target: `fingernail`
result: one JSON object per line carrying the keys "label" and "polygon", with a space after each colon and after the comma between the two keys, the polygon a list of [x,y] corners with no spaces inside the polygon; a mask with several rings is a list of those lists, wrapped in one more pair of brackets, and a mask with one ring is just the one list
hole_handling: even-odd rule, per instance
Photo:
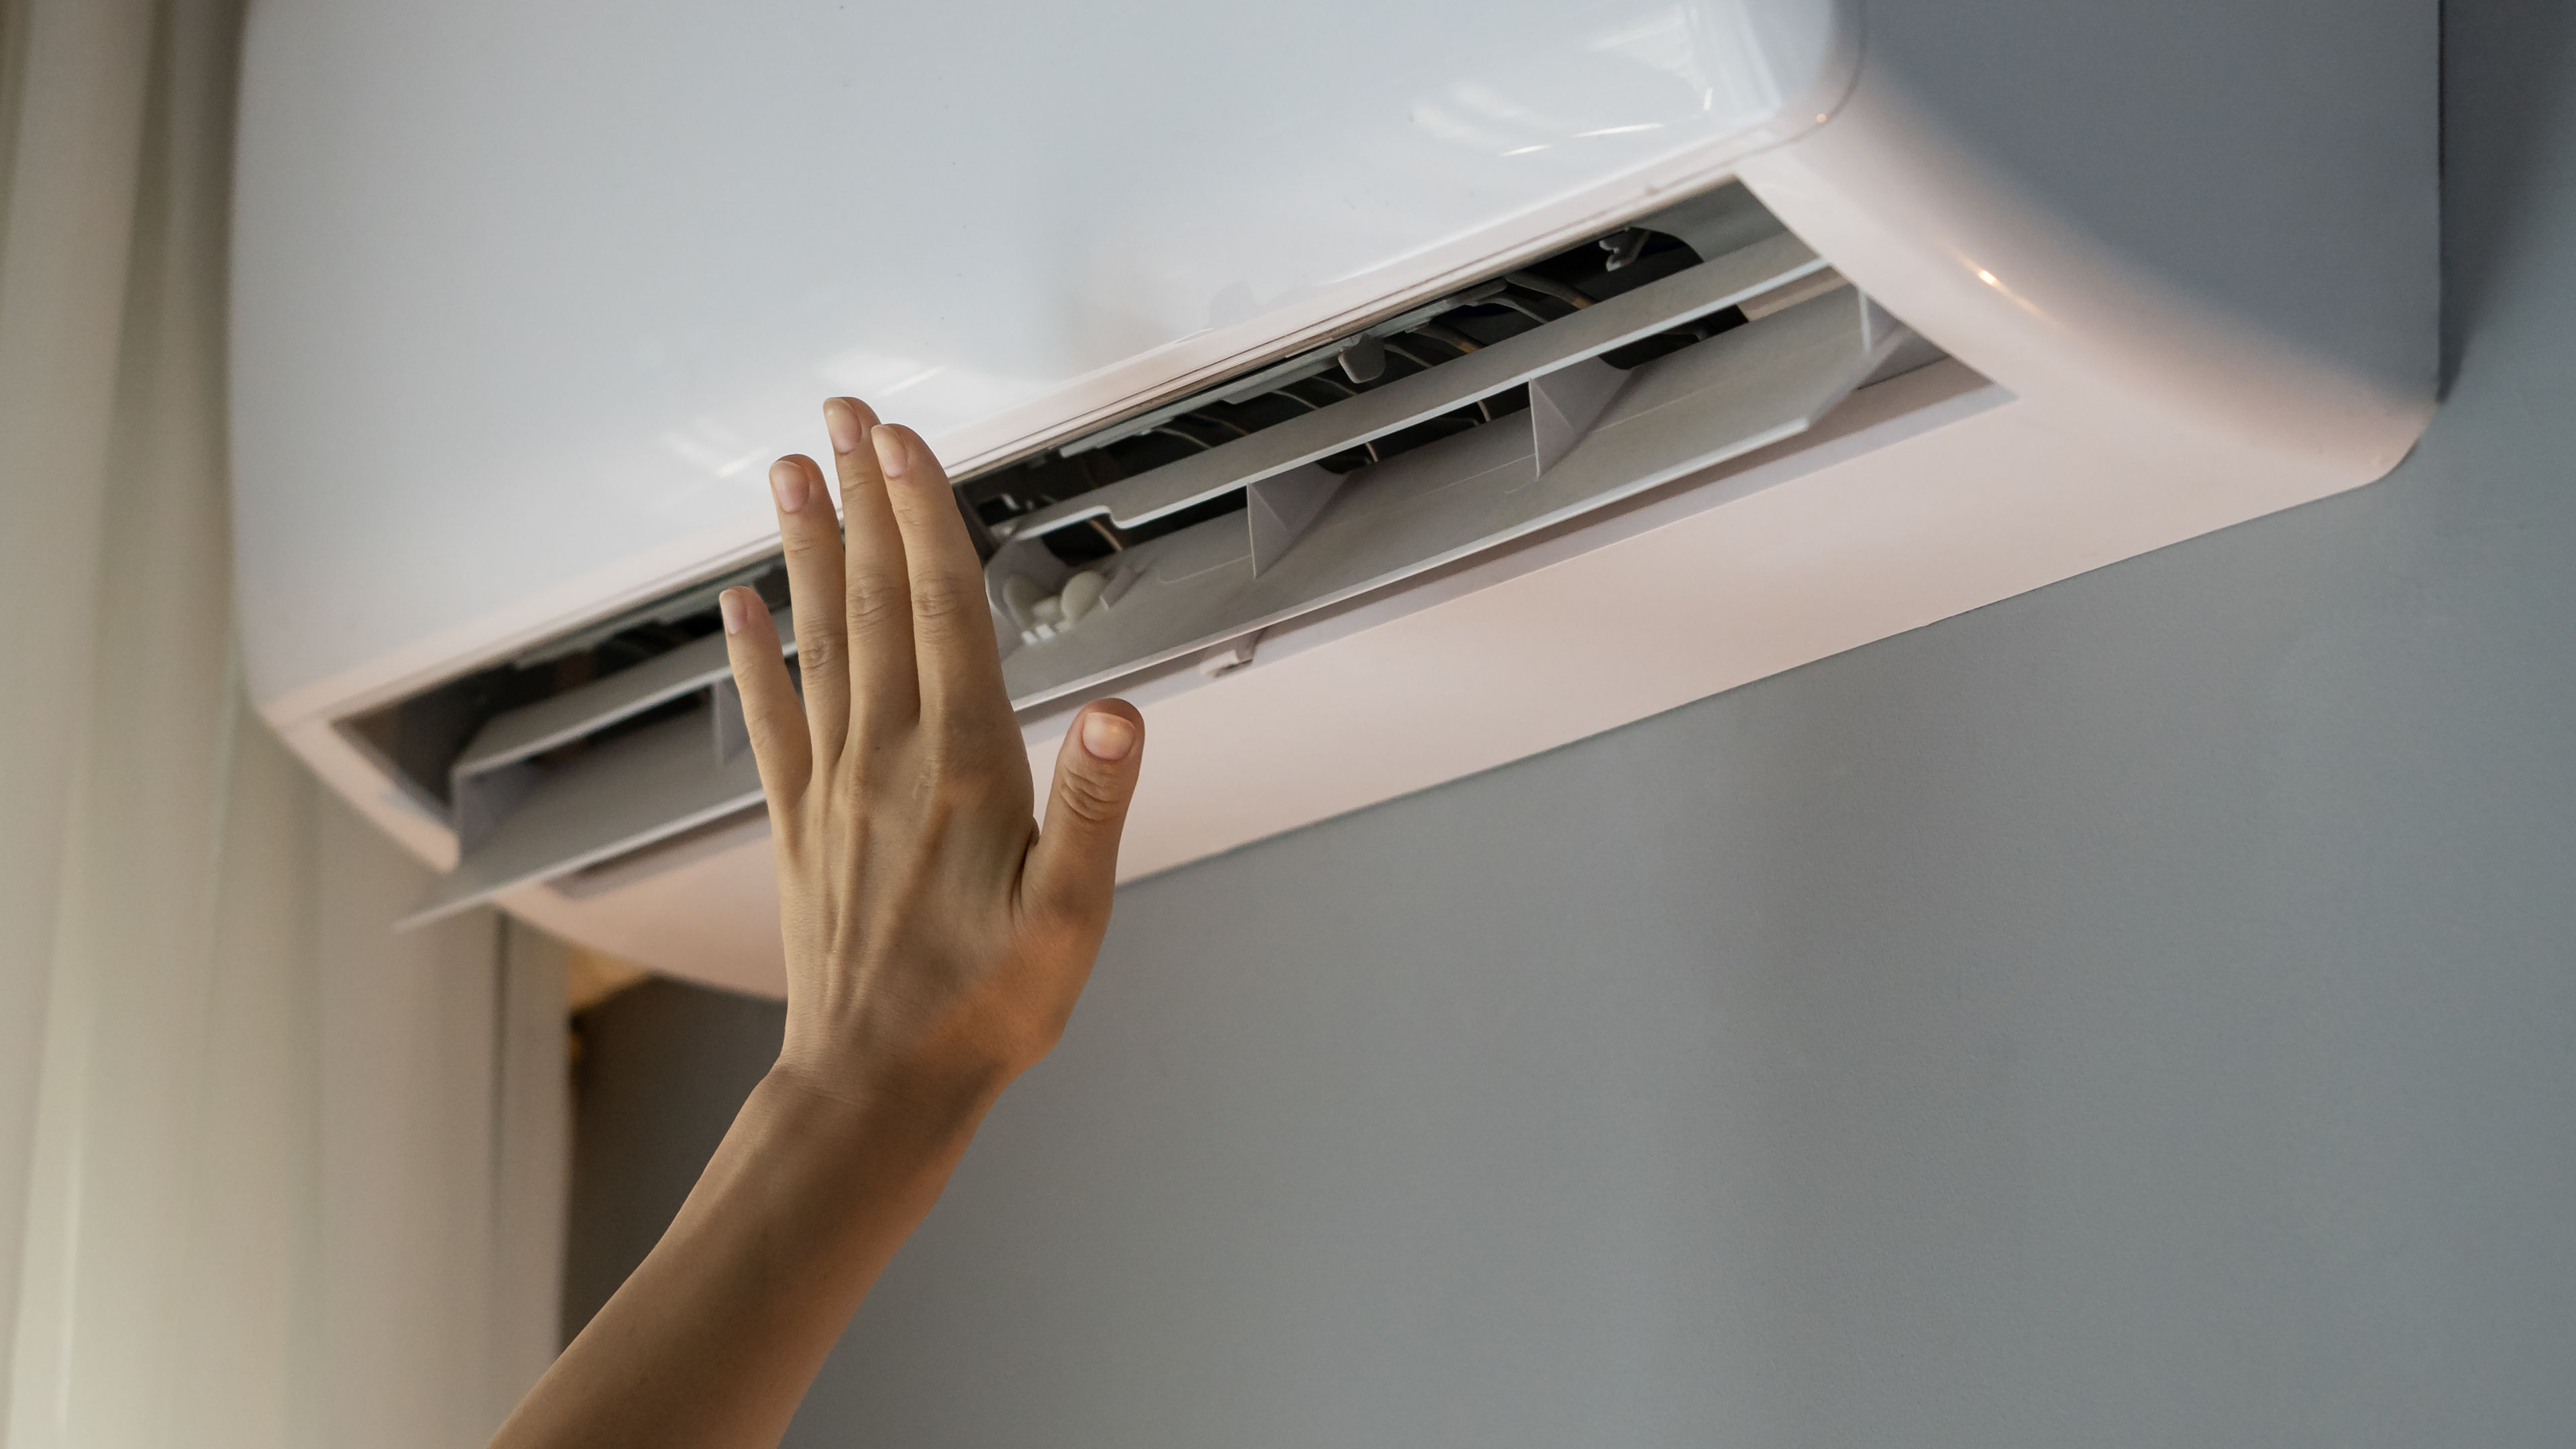
{"label": "fingernail", "polygon": [[768,476],[779,510],[790,513],[801,511],[808,500],[809,482],[803,469],[794,459],[782,458],[773,464]]}
{"label": "fingernail", "polygon": [[835,454],[846,455],[858,450],[862,443],[862,430],[854,399],[834,398],[827,401],[824,408],[828,432]]}
{"label": "fingernail", "polygon": [[1081,729],[1081,741],[1087,753],[1102,761],[1115,762],[1125,759],[1135,746],[1138,732],[1135,725],[1125,717],[1102,710],[1085,714]]}
{"label": "fingernail", "polygon": [[902,436],[889,426],[879,426],[872,431],[872,439],[883,473],[889,479],[903,477],[908,459],[906,447]]}
{"label": "fingernail", "polygon": [[738,635],[744,628],[746,613],[741,590],[729,589],[719,595],[720,610],[724,631],[728,635]]}

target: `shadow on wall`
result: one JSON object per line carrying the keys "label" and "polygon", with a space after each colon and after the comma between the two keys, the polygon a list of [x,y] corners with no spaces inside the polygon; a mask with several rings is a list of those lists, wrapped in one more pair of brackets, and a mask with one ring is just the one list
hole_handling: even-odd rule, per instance
{"label": "shadow on wall", "polygon": [[[2443,100],[2444,236],[2444,290],[2441,385],[2448,397],[2467,342],[2489,318],[2498,281],[2527,239],[2524,221],[2536,212],[2531,191],[2548,171],[2548,148],[2561,143],[2565,128],[2554,123],[2571,100],[2566,77],[2576,42],[2576,7],[2559,0],[2517,0],[2513,3],[2447,4],[2445,20],[2445,51],[2472,46],[2498,72],[2474,87],[2459,85],[2446,66]],[[2476,138],[2473,147],[2456,144],[2462,137]]]}
{"label": "shadow on wall", "polygon": [[574,1163],[563,1295],[563,1340],[568,1344],[643,1259],[673,1218],[749,1092],[776,1056],[783,1034],[784,1004],[664,979],[651,979],[617,993],[574,1017],[581,1054],[575,1077]]}

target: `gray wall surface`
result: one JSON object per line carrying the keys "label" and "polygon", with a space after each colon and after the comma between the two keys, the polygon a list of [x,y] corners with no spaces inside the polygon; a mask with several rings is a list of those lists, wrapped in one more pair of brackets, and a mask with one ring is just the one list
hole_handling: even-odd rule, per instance
{"label": "gray wall surface", "polygon": [[641,1262],[671,1221],[743,1102],[774,1060],[782,1042],[783,1008],[775,1003],[667,980],[648,980],[576,1016],[573,1029],[581,1050],[575,1072],[572,1172],[563,1292],[563,1339],[569,1342]]}
{"label": "gray wall surface", "polygon": [[[2566,5],[2452,0],[2447,85],[2452,396],[2414,459],[2378,486],[2129,562],[1488,774],[1145,882],[1125,893],[1093,987],[1060,1051],[1014,1089],[827,1366],[790,1444],[1650,1446],[2567,1445],[2576,1427],[2576,113]],[[757,1031],[662,1065],[729,1105]],[[722,1114],[629,1146],[694,1167]],[[658,1223],[687,1175],[617,1209]]]}

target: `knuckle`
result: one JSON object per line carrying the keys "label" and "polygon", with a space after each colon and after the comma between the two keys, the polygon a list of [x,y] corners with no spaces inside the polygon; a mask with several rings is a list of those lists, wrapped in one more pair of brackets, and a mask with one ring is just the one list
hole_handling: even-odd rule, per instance
{"label": "knuckle", "polygon": [[936,728],[924,733],[923,776],[925,783],[945,796],[956,797],[973,793],[989,774],[963,734],[950,729]]}
{"label": "knuckle", "polygon": [[992,758],[963,740],[935,738],[921,762],[916,788],[919,798],[941,810],[964,817],[983,818],[1006,802],[1018,802],[1010,813],[1025,817],[1029,812],[1029,797],[1024,773],[1016,783],[1005,769],[997,769]]}
{"label": "knuckle", "polygon": [[984,606],[980,594],[970,592],[959,581],[942,577],[916,581],[912,591],[912,605],[917,619],[923,622],[952,626],[971,610],[979,610]]}
{"label": "knuckle", "polygon": [[1125,806],[1125,795],[1118,782],[1089,770],[1078,768],[1067,772],[1060,781],[1057,792],[1058,803],[1076,818],[1095,826],[1112,824],[1122,816]]}
{"label": "knuckle", "polygon": [[894,627],[900,621],[906,600],[904,591],[891,585],[881,577],[870,575],[853,578],[849,586],[847,610],[849,621],[854,630],[876,630]]}
{"label": "knuckle", "polygon": [[842,653],[839,641],[831,635],[817,631],[810,635],[800,634],[798,647],[799,669],[807,675],[827,673],[840,666]]}
{"label": "knuckle", "polygon": [[787,529],[782,536],[782,552],[791,559],[798,560],[808,559],[840,546],[837,531],[800,528]]}

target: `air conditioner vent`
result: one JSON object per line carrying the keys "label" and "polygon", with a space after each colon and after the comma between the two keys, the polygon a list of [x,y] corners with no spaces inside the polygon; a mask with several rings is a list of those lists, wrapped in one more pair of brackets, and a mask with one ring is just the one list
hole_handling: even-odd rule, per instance
{"label": "air conditioner vent", "polygon": [[[1353,369],[1357,343],[1319,351],[1124,424],[1111,448],[1191,423],[1187,447],[1155,466],[1104,481],[1081,444],[1018,470],[972,501],[999,544],[986,573],[1007,687],[1022,710],[1107,686],[1122,676],[1194,655],[1209,659],[1235,641],[1615,503],[1666,481],[1801,433],[1913,339],[1734,188],[1679,209],[1717,215],[1732,249],[1702,258],[1697,246],[1630,231],[1551,261],[1564,278],[1531,269],[1413,310],[1358,340],[1406,351],[1432,328],[1454,335],[1458,345],[1400,371],[1380,355]],[[1341,395],[1326,399],[1282,391],[1322,379]]]}
{"label": "air conditioner vent", "polygon": [[[1742,186],[1729,184],[1602,237],[1578,244],[1398,314],[1364,330],[1219,383],[1082,436],[1029,460],[963,480],[959,490],[975,520],[1000,533],[1030,514],[1441,367],[1724,254],[1781,234],[1779,226]],[[1317,460],[1324,470],[1342,475],[1525,409],[1526,389],[1512,386]],[[1240,491],[1219,495],[1179,512],[1125,526],[1094,513],[1079,528],[1049,533],[1049,550],[1076,566],[1246,506]],[[1603,354],[1603,361],[1623,371],[1748,320],[1732,307],[1693,316]]]}
{"label": "air conditioner vent", "polygon": [[774,557],[699,584],[527,650],[514,657],[339,722],[340,730],[388,767],[392,775],[422,801],[443,812],[452,807],[451,768],[488,721],[636,668],[721,631],[714,600],[725,588],[753,586],[775,610],[788,602],[784,569]]}
{"label": "air conditioner vent", "polygon": [[[1033,709],[1194,654],[1239,662],[1259,632],[1545,528],[1804,430],[1912,340],[1737,186],[1729,185],[1348,334],[1110,423],[1032,458],[959,480],[958,503],[978,533],[1014,707]],[[535,882],[595,888],[633,876],[688,842],[756,826],[759,793],[713,603],[722,586],[754,583],[791,641],[782,571],[772,559],[344,724],[450,814],[462,861],[411,919],[424,922]]]}

